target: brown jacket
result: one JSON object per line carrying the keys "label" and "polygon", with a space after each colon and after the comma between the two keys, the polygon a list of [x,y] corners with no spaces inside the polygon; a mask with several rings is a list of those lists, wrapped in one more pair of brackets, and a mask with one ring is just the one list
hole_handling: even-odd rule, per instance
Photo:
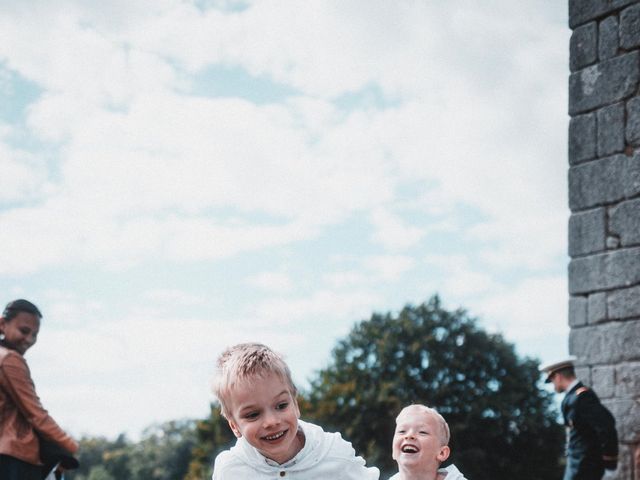
{"label": "brown jacket", "polygon": [[0,453],[11,456],[32,464],[39,465],[39,442],[36,431],[45,438],[59,445],[74,454],[78,448],[77,443],[63,431],[43,407],[36,393],[29,369],[23,357],[19,353],[0,346]]}

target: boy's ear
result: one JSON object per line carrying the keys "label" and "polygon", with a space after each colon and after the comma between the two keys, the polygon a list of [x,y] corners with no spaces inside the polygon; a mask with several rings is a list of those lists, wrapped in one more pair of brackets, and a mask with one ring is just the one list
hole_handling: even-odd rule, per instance
{"label": "boy's ear", "polygon": [[439,462],[443,462],[449,457],[450,453],[450,447],[448,446],[445,446],[441,447],[440,451],[436,457]]}
{"label": "boy's ear", "polygon": [[234,434],[237,438],[241,438],[242,437],[242,433],[241,432],[238,428],[236,424],[233,420],[234,419],[229,418],[228,420],[227,418],[228,424]]}

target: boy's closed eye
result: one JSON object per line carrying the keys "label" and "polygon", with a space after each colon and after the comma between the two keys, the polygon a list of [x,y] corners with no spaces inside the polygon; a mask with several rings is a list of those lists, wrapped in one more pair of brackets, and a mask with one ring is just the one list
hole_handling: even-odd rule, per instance
{"label": "boy's closed eye", "polygon": [[280,402],[282,403],[278,403],[276,407],[277,410],[282,410],[286,409],[289,405],[289,402]]}
{"label": "boy's closed eye", "polygon": [[248,420],[253,420],[259,417],[260,413],[257,411],[251,411],[244,414],[243,417],[244,418]]}

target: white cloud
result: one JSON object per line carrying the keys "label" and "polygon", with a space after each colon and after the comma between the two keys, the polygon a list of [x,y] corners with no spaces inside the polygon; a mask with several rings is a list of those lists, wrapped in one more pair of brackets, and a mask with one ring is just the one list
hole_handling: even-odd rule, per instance
{"label": "white cloud", "polygon": [[507,269],[523,267],[536,271],[544,271],[557,265],[560,258],[564,258],[566,251],[568,213],[563,210],[543,213],[539,212],[527,212],[519,214],[517,211],[496,221],[475,226],[468,230],[467,235],[469,239],[484,246],[478,249],[478,257],[489,265],[500,268]]}
{"label": "white cloud", "polygon": [[251,276],[246,280],[249,285],[257,287],[264,290],[279,293],[286,293],[292,289],[293,285],[290,275],[284,272],[261,272]]}
{"label": "white cloud", "polygon": [[373,211],[371,216],[373,224],[376,229],[373,238],[387,248],[392,250],[399,249],[405,249],[415,245],[423,238],[426,232],[423,228],[415,227],[406,225],[399,217],[384,209],[380,208]]}
{"label": "white cloud", "polygon": [[[123,214],[153,227],[122,240],[127,244],[137,239],[159,252],[164,250],[149,232],[171,231],[173,222],[160,219],[171,208],[192,214],[225,207],[301,220],[309,232],[370,208],[377,231],[374,238],[390,250],[413,246],[424,234],[423,228],[399,221],[387,207],[400,183],[408,179],[432,185],[442,204],[467,203],[485,213],[500,245],[513,238],[507,227],[522,212],[542,216],[542,208],[552,203],[547,190],[541,199],[539,185],[549,166],[560,163],[542,147],[537,154],[520,152],[530,138],[504,138],[513,123],[536,122],[536,128],[526,129],[535,137],[538,125],[548,125],[548,116],[531,115],[530,100],[544,84],[534,81],[507,83],[510,74],[521,76],[523,59],[557,57],[545,32],[527,26],[526,44],[516,46],[501,70],[500,94],[478,80],[479,64],[471,74],[457,70],[465,58],[462,47],[442,57],[433,55],[450,33],[460,47],[466,42],[461,33],[475,28],[479,42],[498,43],[514,34],[508,22],[492,22],[493,31],[471,20],[484,10],[458,3],[445,10],[421,5],[388,6],[385,2],[369,3],[365,14],[344,3],[312,2],[293,17],[281,13],[290,10],[290,3],[258,2],[240,13],[203,12],[187,4],[167,2],[146,15],[140,3],[120,6],[146,28],[128,28],[124,13],[108,24],[100,22],[106,6],[93,9],[69,1],[61,9],[37,8],[31,18],[3,16],[6,42],[0,51],[11,67],[47,90],[29,109],[28,124],[44,139],[64,141],[60,201],[69,205],[92,205],[91,217],[76,223],[84,242],[99,241],[83,225],[99,224],[112,235],[100,236],[107,244],[128,231],[119,219]],[[234,62],[254,73],[263,73],[315,95],[333,96],[372,84],[405,93],[404,102],[383,112],[370,109],[339,116],[328,102],[302,96],[282,106],[256,106],[237,99],[186,98],[178,93],[182,74],[167,58],[173,56],[198,68],[218,62]],[[168,249],[174,258],[217,258],[243,250],[242,243],[212,255],[207,238],[226,235],[215,220],[197,217],[184,225],[184,239]],[[31,270],[56,261],[57,254],[34,256]],[[510,110],[506,100],[530,99],[517,110]],[[519,10],[496,2],[492,8],[520,15]],[[394,35],[380,36],[376,24],[391,27]],[[435,22],[435,29],[424,28],[424,22],[449,17],[450,21]],[[49,203],[41,211],[42,217],[58,214]],[[87,247],[87,252],[106,252],[104,244]],[[552,41],[560,41],[564,30],[553,30]],[[543,19],[532,10],[531,26]],[[46,23],[45,35],[32,35]],[[129,260],[112,259],[113,263],[127,265]],[[137,258],[141,246],[130,245]],[[199,61],[182,57],[201,54]],[[285,21],[288,28],[275,28]],[[284,229],[301,225],[296,221]]]}
{"label": "white cloud", "polygon": [[535,278],[525,279],[517,283],[514,288],[504,288],[489,295],[478,304],[480,314],[490,321],[493,327],[498,329],[502,332],[512,341],[535,340],[557,338],[566,338],[569,329],[567,321],[568,309],[566,278],[562,276],[544,276]]}
{"label": "white cloud", "polygon": [[46,302],[46,308],[41,308],[44,317],[43,322],[43,328],[45,339],[49,330],[61,327],[71,329],[78,327],[82,329],[96,318],[112,313],[103,302],[94,300],[87,300],[71,292],[54,288],[45,291],[43,297]]}
{"label": "white cloud", "polygon": [[360,271],[350,270],[331,272],[323,275],[323,281],[327,283],[332,289],[341,289],[354,286],[358,286],[367,282],[372,279],[368,275]]}
{"label": "white cloud", "polygon": [[[371,255],[356,259],[348,258],[334,259],[335,268],[322,276],[323,282],[336,291],[342,291],[346,289],[371,288],[380,283],[399,282],[404,274],[411,271],[416,265],[415,259],[407,255]],[[346,266],[352,264],[351,268]]]}
{"label": "white cloud", "polygon": [[320,290],[307,297],[291,298],[274,298],[263,301],[255,307],[253,317],[257,325],[278,325],[285,326],[305,322],[306,324],[321,321],[325,324],[330,319],[340,318],[345,319],[356,319],[366,315],[373,304],[380,302],[376,295],[364,291],[344,292],[325,290]]}
{"label": "white cloud", "polygon": [[442,279],[438,288],[445,298],[463,298],[487,293],[496,290],[498,285],[494,277],[489,273],[485,271],[480,271],[472,265],[467,255],[452,255],[442,256],[428,255],[425,259],[427,264],[440,270],[441,274],[438,276]]}
{"label": "white cloud", "polygon": [[405,273],[411,270],[416,264],[415,260],[411,256],[397,255],[381,255],[377,256],[372,256],[364,259],[364,265],[373,275],[377,280],[386,281],[396,281]]}
{"label": "white cloud", "polygon": [[19,202],[31,201],[39,198],[46,193],[47,185],[46,176],[43,171],[42,163],[38,161],[33,155],[17,150],[11,148],[0,141],[0,170],[2,174],[0,189],[0,203]]}
{"label": "white cloud", "polygon": [[182,290],[174,289],[157,289],[149,291],[144,294],[144,298],[154,303],[158,303],[175,307],[190,307],[199,305],[204,303],[204,299],[200,296],[194,295]]}

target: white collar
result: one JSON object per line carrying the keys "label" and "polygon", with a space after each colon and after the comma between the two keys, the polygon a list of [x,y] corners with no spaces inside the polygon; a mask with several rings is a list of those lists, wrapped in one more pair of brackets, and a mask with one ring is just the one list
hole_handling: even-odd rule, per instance
{"label": "white collar", "polygon": [[580,381],[580,380],[576,378],[573,382],[570,383],[566,389],[566,392],[570,392]]}

